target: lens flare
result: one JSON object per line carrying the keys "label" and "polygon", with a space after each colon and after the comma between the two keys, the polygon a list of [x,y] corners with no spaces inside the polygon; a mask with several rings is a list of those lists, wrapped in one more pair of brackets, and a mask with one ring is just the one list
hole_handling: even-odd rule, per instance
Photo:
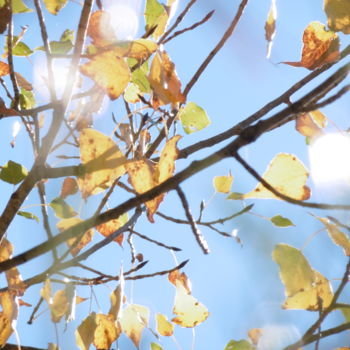
{"label": "lens flare", "polygon": [[309,150],[310,167],[312,178],[316,184],[324,184],[333,182],[349,181],[350,177],[350,163],[349,159],[350,149],[350,136],[342,133],[331,133],[319,137],[310,145]]}

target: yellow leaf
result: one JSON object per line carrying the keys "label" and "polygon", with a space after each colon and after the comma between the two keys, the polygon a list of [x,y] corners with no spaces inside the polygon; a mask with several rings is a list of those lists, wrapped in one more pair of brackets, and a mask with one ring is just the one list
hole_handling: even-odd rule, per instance
{"label": "yellow leaf", "polygon": [[296,130],[304,136],[309,137],[314,137],[320,135],[321,132],[322,134],[322,130],[321,128],[312,116],[312,114],[310,113],[305,113],[300,115],[299,115],[296,120]]}
{"label": "yellow leaf", "polygon": [[2,262],[11,258],[13,251],[13,246],[11,242],[10,242],[5,238],[4,237],[1,241],[0,246],[0,262]]}
{"label": "yellow leaf", "polygon": [[318,311],[328,307],[332,301],[333,297],[332,289],[329,281],[322,275],[317,271],[313,269],[314,276],[312,285],[308,289],[300,291],[295,294],[288,297],[283,305],[283,308],[288,309],[303,309],[311,311]]}
{"label": "yellow leaf", "polygon": [[110,295],[111,306],[108,314],[116,320],[119,318],[121,312],[122,304],[123,306],[124,290],[124,284],[125,284],[124,280],[123,271],[120,272],[120,273],[118,286],[116,288]]}
{"label": "yellow leaf", "polygon": [[49,279],[46,279],[44,283],[44,285],[42,289],[40,290],[40,294],[43,299],[49,304],[51,304],[51,283]]}
{"label": "yellow leaf", "polygon": [[129,83],[124,93],[124,98],[126,102],[131,103],[135,103],[140,101],[140,99],[139,95],[142,95],[142,93],[138,85],[137,85],[133,83]]}
{"label": "yellow leaf", "polygon": [[5,345],[8,339],[14,330],[14,325],[13,320],[17,320],[18,314],[18,305],[14,294],[8,291],[0,293],[0,298],[2,307],[2,311],[0,313],[0,346]]}
{"label": "yellow leaf", "polygon": [[123,41],[113,44],[113,50],[117,56],[122,57],[134,58],[140,61],[146,61],[150,56],[153,53],[158,49],[158,45],[154,41],[147,39],[137,39],[132,41]]}
{"label": "yellow leaf", "polygon": [[[266,181],[280,193],[298,200],[307,200],[310,196],[310,189],[305,185],[309,175],[307,170],[303,164],[295,155],[283,153],[280,153],[271,161],[266,171],[262,177]],[[280,199],[267,189],[260,183],[259,183],[255,189],[243,196],[243,198],[277,199]]]}
{"label": "yellow leaf", "polygon": [[300,62],[283,62],[283,63],[297,67],[303,67],[312,70],[320,67],[327,63],[331,63],[338,60],[340,56],[339,49],[339,39],[337,34],[332,31],[327,31],[322,23],[318,22],[311,22],[304,31],[303,38],[303,44],[302,57]]}
{"label": "yellow leaf", "polygon": [[119,328],[117,328],[113,318],[109,315],[100,314],[96,314],[96,319],[95,319],[97,326],[94,331],[93,343],[97,349],[109,349],[114,341],[118,338],[121,332]]}
{"label": "yellow leaf", "polygon": [[116,41],[116,37],[113,28],[111,24],[111,17],[109,13],[105,11],[100,10],[92,13],[90,17],[87,33],[92,39],[94,45],[98,47],[102,47],[111,44],[111,42]]}
{"label": "yellow leaf", "polygon": [[218,176],[214,177],[213,182],[214,187],[216,192],[223,193],[228,193],[230,192],[233,180],[233,176],[231,175],[227,175],[229,176]]}
{"label": "yellow leaf", "polygon": [[122,330],[133,342],[138,349],[143,329],[148,325],[149,317],[149,309],[144,306],[133,304],[126,307],[123,311],[120,319],[120,323]]}
{"label": "yellow leaf", "polygon": [[209,314],[209,313],[206,307],[190,294],[188,292],[184,286],[180,281],[176,281],[176,292],[174,305],[173,309],[173,313],[178,316],[174,318],[171,321],[183,327],[192,328],[206,320]]}
{"label": "yellow leaf", "polygon": [[273,40],[275,36],[276,24],[277,13],[276,0],[272,0],[270,8],[267,19],[265,23],[265,37],[268,43],[267,56],[267,58],[269,58],[271,53],[272,43]]}
{"label": "yellow leaf", "polygon": [[156,315],[156,319],[157,329],[158,333],[163,336],[172,336],[173,334],[174,329],[174,325],[170,323],[165,315],[158,313]]}
{"label": "yellow leaf", "polygon": [[340,31],[346,34],[350,34],[350,2],[347,0],[324,0],[324,9],[328,18],[328,25],[331,30],[336,31]]}
{"label": "yellow leaf", "polygon": [[86,170],[86,174],[82,178],[78,178],[78,184],[84,199],[93,194],[99,193],[110,186],[116,178],[121,176],[125,173],[125,169],[124,165],[126,161],[125,157],[111,138],[95,130],[87,128],[81,131],[79,140],[80,146],[80,159]]}
{"label": "yellow leaf", "polygon": [[[85,232],[81,237],[81,235],[68,239],[67,242],[68,247],[73,247],[71,250],[71,255],[76,256],[80,251],[82,249],[89,243],[91,242],[94,233],[93,229],[89,229],[89,230]],[[63,219],[59,221],[56,225],[60,232],[64,231],[77,224],[83,221],[82,219],[76,217],[72,217],[74,218]],[[79,242],[75,247],[75,242],[78,238]]]}
{"label": "yellow leaf", "polygon": [[[96,230],[104,236],[107,237],[113,233],[125,223],[119,218],[117,219],[113,219],[103,224],[96,226]],[[122,246],[123,240],[123,234],[121,234],[115,238],[114,241],[118,243],[121,247]]]}
{"label": "yellow leaf", "polygon": [[154,107],[171,103],[173,104],[185,102],[185,96],[181,92],[181,83],[178,77],[176,72],[174,63],[170,59],[168,55],[165,51],[160,51],[155,55],[150,68],[150,72],[148,76],[149,81],[153,91],[153,103]]}
{"label": "yellow leaf", "polygon": [[[133,161],[126,164],[127,171],[129,175],[129,181],[138,194],[144,193],[161,183],[165,181],[173,175],[175,168],[175,161],[178,156],[177,142],[182,137],[177,135],[168,140],[162,151],[160,158],[159,163],[155,165],[150,160],[145,159]],[[148,219],[152,222],[154,222],[153,216],[163,199],[165,194],[162,194],[157,197],[145,203],[148,210]]]}
{"label": "yellow leaf", "polygon": [[326,228],[330,237],[334,243],[343,248],[344,253],[346,256],[350,256],[350,241],[348,235],[339,230],[338,226],[334,224],[331,224],[327,218],[318,218],[324,225]]}
{"label": "yellow leaf", "polygon": [[82,350],[88,350],[90,346],[94,339],[94,335],[96,327],[97,327],[96,318],[96,313],[92,312],[83,321],[79,326],[75,332],[77,346]]}
{"label": "yellow leaf", "polygon": [[108,94],[111,100],[117,99],[124,91],[130,81],[131,75],[128,64],[124,58],[117,56],[113,50],[109,50],[96,55],[88,62],[80,66],[80,71],[85,75],[89,77]]}
{"label": "yellow leaf", "polygon": [[0,312],[0,345],[1,347],[5,345],[6,344],[8,339],[11,335],[13,331],[13,329],[11,325],[11,320],[2,312]]}
{"label": "yellow leaf", "polygon": [[286,300],[283,307],[287,309],[301,309],[313,311],[316,311],[326,307],[331,303],[333,296],[332,288],[329,282],[325,277],[315,270],[312,269],[307,260],[301,252],[301,251],[286,244],[278,244],[275,248],[272,255],[274,261],[280,266],[280,277],[285,287]]}
{"label": "yellow leaf", "polygon": [[67,1],[68,0],[44,0],[44,2],[45,6],[50,13],[54,15],[57,15],[60,10],[66,5]]}
{"label": "yellow leaf", "polygon": [[68,305],[68,300],[66,294],[64,290],[58,290],[55,294],[52,301],[49,305],[51,312],[51,318],[52,322],[57,323],[58,323],[68,310],[69,304]]}

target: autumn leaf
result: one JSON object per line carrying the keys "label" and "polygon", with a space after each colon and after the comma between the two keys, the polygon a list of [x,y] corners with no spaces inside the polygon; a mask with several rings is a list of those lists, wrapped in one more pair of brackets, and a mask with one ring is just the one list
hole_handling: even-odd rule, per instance
{"label": "autumn leaf", "polygon": [[142,333],[144,329],[148,324],[149,318],[149,309],[143,305],[129,304],[123,311],[120,319],[120,323],[122,330],[132,341],[137,348],[139,348]]}
{"label": "autumn leaf", "polygon": [[312,138],[317,136],[322,133],[322,129],[326,126],[327,122],[327,118],[323,113],[317,110],[311,112],[298,115],[296,122],[296,130],[304,136]]}
{"label": "autumn leaf", "polygon": [[318,218],[324,225],[325,226],[330,237],[335,244],[343,248],[344,253],[346,256],[350,256],[350,241],[348,235],[341,231],[336,224],[331,224],[328,218]]}
{"label": "autumn leaf", "polygon": [[146,32],[150,30],[155,27],[152,35],[156,40],[163,34],[166,28],[169,17],[167,12],[165,8],[161,3],[156,0],[146,0],[145,14],[144,12],[146,27]]}
{"label": "autumn leaf", "polygon": [[[309,175],[307,170],[301,161],[295,156],[291,154],[280,153],[272,160],[262,178],[270,184],[276,190],[282,194],[298,200],[307,200],[310,196],[310,189],[305,185]],[[254,190],[243,195],[243,198],[277,199],[280,199],[267,189],[260,183],[259,183]]]}
{"label": "autumn leaf", "polygon": [[45,5],[45,6],[50,13],[54,15],[57,15],[60,10],[65,6],[68,0],[43,0]]}
{"label": "autumn leaf", "polygon": [[[97,231],[103,235],[103,236],[107,237],[113,233],[126,223],[127,219],[127,216],[123,215],[116,219],[113,219],[107,222],[102,224],[95,227]],[[121,246],[122,246],[123,240],[123,234],[119,234],[114,240],[116,242]]]}
{"label": "autumn leaf", "polygon": [[9,23],[11,19],[11,12],[9,7],[5,2],[1,8],[0,9],[0,34],[3,34],[6,30]]}
{"label": "autumn leaf", "polygon": [[10,291],[0,292],[0,299],[2,310],[0,313],[0,347],[4,346],[7,342],[8,339],[11,335],[13,333],[16,322],[18,315],[18,305],[16,301],[15,294]]}
{"label": "autumn leaf", "polygon": [[51,318],[52,322],[57,323],[61,320],[61,319],[66,313],[68,309],[68,302],[66,294],[64,290],[57,290],[53,298],[51,303],[49,305],[51,312]]}
{"label": "autumn leaf", "polygon": [[8,64],[4,62],[0,61],[0,76],[4,76],[10,73],[10,69]]}
{"label": "autumn leaf", "polygon": [[233,176],[232,175],[229,175],[225,176],[218,176],[214,177],[213,182],[214,187],[216,192],[223,193],[229,193],[232,185],[233,180]]}
{"label": "autumn leaf", "polygon": [[125,169],[124,165],[126,161],[125,157],[111,138],[93,129],[86,128],[81,131],[79,140],[80,150],[80,158],[86,172],[84,176],[78,178],[78,184],[81,192],[84,199],[93,194],[96,194],[111,186],[114,180],[125,173]]}
{"label": "autumn leaf", "polygon": [[285,287],[286,300],[283,307],[287,309],[303,309],[313,311],[319,310],[329,306],[333,298],[333,294],[331,286],[328,280],[318,272],[312,269],[307,260],[301,252],[301,251],[286,244],[278,244],[275,248],[272,254],[273,260],[280,266],[280,277]]}
{"label": "autumn leaf", "polygon": [[130,81],[131,75],[128,64],[124,58],[117,56],[113,50],[109,50],[96,55],[88,62],[80,66],[81,73],[91,78],[100,87],[107,93],[111,100],[117,99],[124,91]]}
{"label": "autumn leaf", "polygon": [[111,306],[110,309],[108,313],[114,320],[118,320],[118,319],[121,314],[124,296],[124,288],[125,284],[124,277],[122,269],[119,276],[119,283],[117,287],[115,289],[110,295]]}
{"label": "autumn leaf", "polygon": [[155,108],[160,105],[172,104],[181,103],[185,102],[185,96],[181,92],[181,83],[178,77],[176,72],[174,63],[170,59],[168,55],[165,51],[157,52],[152,61],[148,78],[153,91],[153,103]]}
{"label": "autumn leaf", "polygon": [[[175,168],[175,160],[177,159],[178,155],[177,143],[182,136],[177,135],[168,140],[161,153],[159,163],[156,165],[147,159],[143,159],[130,162],[126,164],[126,168],[129,175],[129,181],[137,193],[141,194],[149,190],[167,180],[173,175]],[[165,195],[166,194],[162,194],[157,197],[145,203],[148,210],[148,219],[152,222],[154,222],[153,215],[157,210]]]}
{"label": "autumn leaf", "polygon": [[93,343],[96,349],[109,349],[114,341],[119,337],[121,331],[117,325],[114,321],[114,318],[109,315],[100,314],[96,314],[95,322],[97,326],[94,331]]}
{"label": "autumn leaf", "polygon": [[276,0],[272,0],[271,3],[270,10],[269,10],[267,19],[265,23],[265,37],[268,44],[267,53],[267,58],[269,58],[271,54],[272,43],[276,33],[276,23],[277,13]]}
{"label": "autumn leaf", "polygon": [[185,106],[180,108],[179,113],[179,117],[181,121],[182,126],[186,134],[190,134],[194,132],[199,131],[207,127],[211,122],[205,110],[193,102],[188,102]]}
{"label": "autumn leaf", "polygon": [[[68,247],[72,247],[71,252],[72,255],[75,256],[80,252],[80,250],[84,248],[87,244],[91,242],[94,233],[93,229],[89,229],[82,235],[77,232],[77,233],[76,237],[71,238],[67,240],[67,243]],[[60,232],[64,231],[79,223],[83,221],[83,220],[77,217],[73,217],[75,218],[70,218],[64,219],[59,221],[56,225]],[[75,243],[77,239],[79,241],[77,245]]]}
{"label": "autumn leaf", "polygon": [[338,60],[340,56],[339,49],[339,39],[336,33],[332,31],[327,31],[322,23],[318,22],[311,22],[304,31],[303,38],[303,42],[302,57],[300,62],[283,62],[283,63],[297,67],[303,67],[312,70],[319,68],[325,64],[334,62]]}
{"label": "autumn leaf", "polygon": [[174,325],[170,323],[165,315],[158,313],[156,315],[156,327],[159,334],[163,336],[172,336],[173,334],[174,329]]}
{"label": "autumn leaf", "polygon": [[109,13],[102,10],[92,12],[89,22],[87,33],[92,39],[94,45],[98,47],[102,47],[108,45],[112,42],[117,40],[113,28],[111,24],[111,17]]}
{"label": "autumn leaf", "polygon": [[173,314],[178,315],[171,320],[175,323],[182,327],[191,328],[205,321],[209,315],[209,313],[206,307],[190,294],[181,282],[177,281],[176,284],[176,292],[174,305],[173,310]]}
{"label": "autumn leaf", "polygon": [[97,325],[96,318],[96,313],[92,312],[84,319],[75,332],[77,346],[82,350],[88,350],[94,339],[94,336]]}
{"label": "autumn leaf", "polygon": [[60,193],[60,198],[64,199],[70,195],[77,193],[78,189],[78,184],[75,178],[67,177],[66,177],[63,182]]}
{"label": "autumn leaf", "polygon": [[178,282],[181,284],[182,284],[189,294],[191,293],[191,283],[187,276],[184,272],[179,273],[181,272],[178,270],[174,270],[168,274],[168,278],[169,282],[175,286],[175,288]]}
{"label": "autumn leaf", "polygon": [[346,34],[350,34],[350,4],[348,0],[324,0],[324,9],[328,18],[328,27],[332,30],[336,32],[340,31]]}
{"label": "autumn leaf", "polygon": [[226,346],[224,349],[225,350],[254,350],[256,349],[251,343],[246,340],[238,340],[240,341],[231,340]]}

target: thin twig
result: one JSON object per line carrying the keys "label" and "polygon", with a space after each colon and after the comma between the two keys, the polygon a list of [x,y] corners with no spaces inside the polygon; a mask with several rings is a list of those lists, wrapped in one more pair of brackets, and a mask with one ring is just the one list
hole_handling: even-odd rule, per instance
{"label": "thin twig", "polygon": [[155,244],[159,246],[170,250],[177,251],[181,251],[181,249],[173,246],[169,246],[163,243],[156,240],[150,238],[140,233],[135,231],[136,230],[131,230],[132,234],[136,235],[145,240]]}
{"label": "thin twig", "polygon": [[191,213],[189,206],[189,204],[185,195],[185,194],[180,187],[179,185],[176,189],[177,193],[179,197],[185,212],[185,214],[190,224],[193,233],[197,242],[202,250],[204,254],[209,254],[210,251],[207,243],[204,237],[200,231]]}

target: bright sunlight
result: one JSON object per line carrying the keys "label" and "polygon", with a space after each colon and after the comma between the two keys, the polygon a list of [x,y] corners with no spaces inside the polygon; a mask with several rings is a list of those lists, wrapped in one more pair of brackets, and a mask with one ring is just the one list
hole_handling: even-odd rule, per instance
{"label": "bright sunlight", "polygon": [[350,136],[342,133],[331,133],[319,137],[312,142],[309,148],[309,154],[311,174],[315,183],[323,183],[342,181],[349,181],[350,177],[350,163],[349,159],[350,149]]}

